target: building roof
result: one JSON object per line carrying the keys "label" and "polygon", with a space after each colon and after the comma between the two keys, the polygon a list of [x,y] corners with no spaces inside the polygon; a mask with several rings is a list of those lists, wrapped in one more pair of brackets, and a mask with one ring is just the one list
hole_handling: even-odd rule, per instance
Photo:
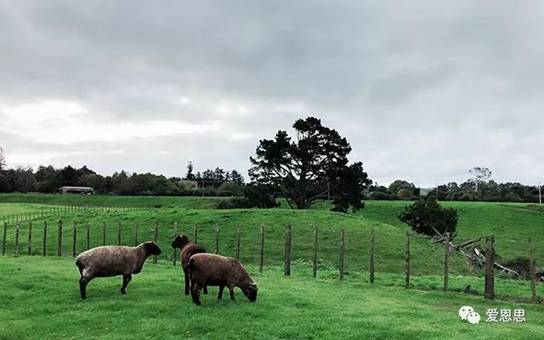
{"label": "building roof", "polygon": [[61,190],[63,189],[68,190],[95,190],[91,187],[79,186],[62,186],[58,189]]}

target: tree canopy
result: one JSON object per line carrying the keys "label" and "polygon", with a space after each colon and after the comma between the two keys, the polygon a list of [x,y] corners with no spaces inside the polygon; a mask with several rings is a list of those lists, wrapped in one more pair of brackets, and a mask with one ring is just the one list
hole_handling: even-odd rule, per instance
{"label": "tree canopy", "polygon": [[294,140],[283,130],[278,131],[273,140],[265,139],[261,140],[256,150],[255,157],[249,157],[252,165],[249,171],[250,177],[254,183],[271,187],[287,200],[290,206],[300,209],[307,209],[315,201],[319,199],[331,199],[335,210],[346,211],[350,206],[356,210],[362,208],[362,192],[371,182],[364,170],[361,162],[349,164],[348,155],[351,151],[351,147],[347,140],[336,131],[322,125],[320,120],[313,117],[299,119],[292,126],[296,132],[296,136]]}

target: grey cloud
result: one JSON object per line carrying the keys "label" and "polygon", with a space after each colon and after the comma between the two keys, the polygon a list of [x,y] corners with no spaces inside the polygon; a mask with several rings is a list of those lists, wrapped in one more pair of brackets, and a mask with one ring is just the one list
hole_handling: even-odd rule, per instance
{"label": "grey cloud", "polygon": [[[544,27],[543,4],[537,2],[475,1],[462,0],[448,3],[429,1],[334,1],[259,2],[251,1],[219,1],[140,3],[125,1],[104,1],[88,2],[56,1],[0,2],[0,105],[14,105],[53,98],[80,103],[96,121],[122,126],[125,121],[175,120],[195,124],[221,122],[221,135],[160,137],[85,146],[33,145],[31,140],[5,136],[0,141],[9,152],[19,152],[22,144],[46,150],[88,150],[89,154],[54,158],[55,163],[83,162],[87,157],[94,167],[111,171],[129,166],[132,170],[154,169],[158,172],[178,173],[188,159],[211,167],[215,162],[244,170],[259,138],[271,138],[277,129],[288,129],[296,118],[314,114],[350,138],[356,158],[364,160],[370,174],[381,183],[402,176],[427,186],[439,181],[464,180],[467,168],[479,164],[493,168],[498,179],[537,182],[544,163],[539,151],[542,104],[544,46],[538,43]],[[250,107],[249,114],[220,115],[216,109],[221,102]],[[102,156],[91,150],[124,150],[123,155]],[[177,142],[184,146],[166,158],[159,150],[170,150]],[[294,103],[303,103],[307,110],[276,108]],[[229,138],[236,134],[248,134],[252,137],[237,142]],[[181,95],[193,99],[192,105],[180,105]],[[524,168],[520,166],[526,162],[533,164]]]}

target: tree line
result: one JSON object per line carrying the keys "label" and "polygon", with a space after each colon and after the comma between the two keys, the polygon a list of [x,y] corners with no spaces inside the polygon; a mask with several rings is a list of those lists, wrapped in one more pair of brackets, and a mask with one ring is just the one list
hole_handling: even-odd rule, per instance
{"label": "tree line", "polygon": [[192,174],[194,168],[190,162],[186,175],[182,177],[167,177],[150,173],[134,173],[130,174],[125,171],[117,172],[110,176],[102,176],[86,166],[75,168],[69,165],[63,168],[55,168],[51,166],[40,166],[36,171],[30,168],[0,169],[0,192],[8,193],[12,192],[29,193],[27,192],[56,193],[61,186],[85,186],[92,187],[99,194],[134,195],[170,195],[193,196],[199,195],[210,196],[238,196],[243,195],[244,178],[237,170],[227,171],[219,167]]}
{"label": "tree line", "polygon": [[[537,186],[526,185],[516,182],[498,183],[490,178],[489,175],[486,179],[476,176],[460,184],[453,182],[436,186],[435,188],[424,190],[405,180],[397,180],[391,183],[388,187],[376,185],[371,185],[365,193],[365,198],[377,200],[416,200],[422,196],[431,195],[440,201],[475,201],[498,202],[514,202],[539,203],[539,191]],[[473,168],[468,172],[473,174]]]}
{"label": "tree line", "polygon": [[406,180],[396,180],[387,187],[373,183],[364,169],[361,161],[350,161],[348,157],[352,149],[348,141],[335,130],[323,125],[319,118],[297,119],[291,127],[295,133],[290,136],[286,130],[279,130],[273,138],[260,140],[254,154],[249,157],[251,166],[248,170],[250,183],[245,184],[242,176],[237,170],[227,171],[219,167],[196,172],[191,161],[187,166],[185,177],[167,177],[160,175],[117,172],[110,176],[103,176],[84,166],[78,169],[68,166],[58,170],[50,166],[40,166],[35,172],[31,169],[5,169],[5,157],[0,148],[0,192],[54,192],[61,186],[72,185],[93,187],[97,193],[127,195],[191,195],[214,196],[238,196],[242,197],[225,203],[223,208],[270,207],[278,206],[278,198],[283,198],[291,208],[307,209],[317,200],[330,200],[334,211],[358,210],[364,207],[363,199],[388,200],[404,199],[413,200],[431,193],[438,200],[530,202],[538,202],[538,188],[517,183],[497,183],[491,179],[492,171],[484,167],[475,167],[469,170],[470,179],[460,184],[453,182],[430,189],[421,189]]}

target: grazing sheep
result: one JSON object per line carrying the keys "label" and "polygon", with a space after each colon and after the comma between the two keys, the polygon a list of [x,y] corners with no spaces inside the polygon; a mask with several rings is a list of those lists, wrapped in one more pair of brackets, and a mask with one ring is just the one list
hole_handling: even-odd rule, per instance
{"label": "grazing sheep", "polygon": [[222,299],[224,287],[227,286],[229,290],[231,299],[234,300],[234,287],[239,287],[247,298],[252,302],[256,301],[257,297],[258,288],[256,284],[242,265],[237,259],[208,253],[200,253],[194,255],[190,258],[188,267],[191,284],[191,293],[194,304],[200,305],[200,289],[206,286],[219,286],[219,290],[218,299]]}
{"label": "grazing sheep", "polygon": [[138,274],[141,270],[146,259],[152,255],[160,255],[161,251],[156,243],[149,241],[141,244],[135,247],[119,246],[103,246],[94,248],[81,253],[76,260],[76,264],[79,269],[81,277],[79,282],[81,298],[86,299],[86,287],[89,282],[96,277],[107,277],[123,275],[123,282],[121,292],[126,295],[126,287],[132,278],[132,274]]}
{"label": "grazing sheep", "polygon": [[[182,269],[184,274],[185,288],[185,295],[189,295],[190,279],[188,273],[188,266],[190,257],[195,254],[200,253],[206,253],[206,249],[202,245],[198,244],[192,243],[186,235],[181,234],[176,237],[172,243],[172,248],[178,248],[181,250],[180,255],[180,260]],[[204,293],[207,294],[207,287],[204,287]]]}

